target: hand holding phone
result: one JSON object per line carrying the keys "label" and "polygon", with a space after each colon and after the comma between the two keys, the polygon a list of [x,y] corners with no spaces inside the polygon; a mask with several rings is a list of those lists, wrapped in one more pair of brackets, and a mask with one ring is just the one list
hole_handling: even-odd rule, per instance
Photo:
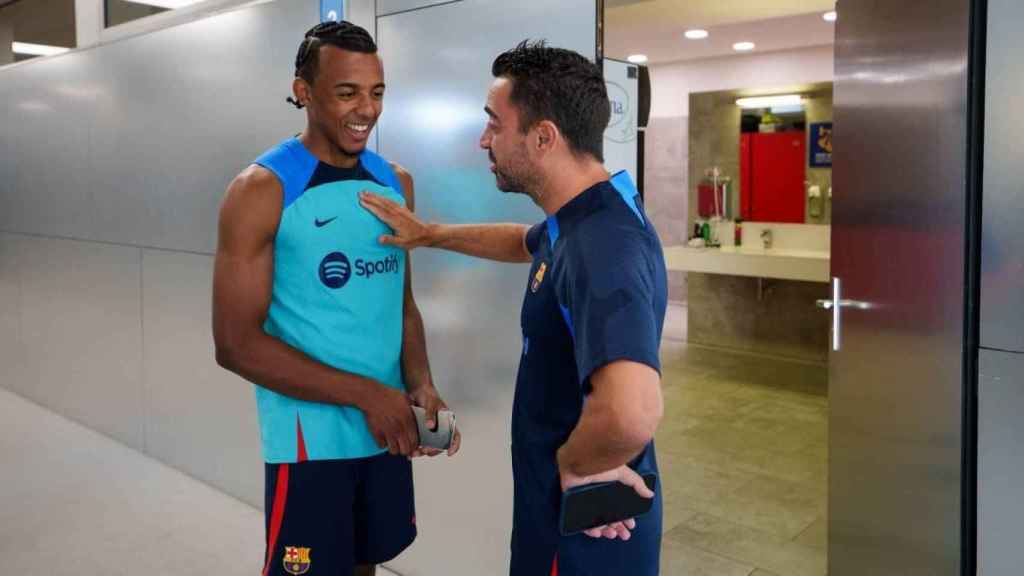
{"label": "hand holding phone", "polygon": [[441,410],[437,411],[437,420],[433,429],[426,425],[426,412],[423,408],[413,405],[412,409],[415,415],[419,436],[419,446],[439,450],[448,450],[456,434],[455,417],[451,411]]}
{"label": "hand holding phone", "polygon": [[[630,536],[629,530],[635,527],[631,520],[649,512],[653,505],[653,496],[657,486],[657,475],[652,473],[641,475],[646,491],[641,486],[640,491],[646,492],[651,496],[641,495],[636,487],[623,483],[619,478],[625,471],[618,469],[593,477],[597,482],[567,486],[563,493],[560,520],[560,532],[566,536],[584,532],[593,537],[621,538],[626,541]],[[626,476],[638,478],[630,469]],[[613,527],[603,531],[595,531],[596,528]]]}

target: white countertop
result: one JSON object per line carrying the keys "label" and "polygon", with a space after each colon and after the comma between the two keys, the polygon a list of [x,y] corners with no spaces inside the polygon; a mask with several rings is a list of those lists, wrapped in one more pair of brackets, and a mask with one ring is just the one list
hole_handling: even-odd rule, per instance
{"label": "white countertop", "polygon": [[829,251],[803,250],[786,248],[772,249],[765,249],[760,246],[725,246],[718,248],[693,248],[685,246],[668,246],[663,249],[668,270],[753,277],[828,283],[830,279],[830,255]]}

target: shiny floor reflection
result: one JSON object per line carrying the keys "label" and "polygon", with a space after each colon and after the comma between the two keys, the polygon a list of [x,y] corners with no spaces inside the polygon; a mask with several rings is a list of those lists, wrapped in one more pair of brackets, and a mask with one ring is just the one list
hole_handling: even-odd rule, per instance
{"label": "shiny floor reflection", "polygon": [[[165,576],[251,576],[260,572],[264,547],[264,514],[252,507],[98,433],[0,388],[0,460],[4,474],[0,504],[0,575],[73,576],[87,574]],[[377,576],[396,576],[382,568]]]}
{"label": "shiny floor reflection", "polygon": [[673,576],[821,576],[826,573],[827,437],[827,367],[705,349],[667,340],[662,349],[665,415],[656,438],[665,500],[665,532],[661,573]]}

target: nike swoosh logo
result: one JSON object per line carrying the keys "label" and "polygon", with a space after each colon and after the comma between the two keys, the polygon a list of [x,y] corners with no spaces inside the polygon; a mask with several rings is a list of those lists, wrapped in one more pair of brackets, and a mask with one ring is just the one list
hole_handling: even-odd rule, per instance
{"label": "nike swoosh logo", "polygon": [[322,221],[318,219],[315,219],[315,225],[317,228],[321,228],[334,221],[337,217],[332,217],[332,218],[325,220]]}

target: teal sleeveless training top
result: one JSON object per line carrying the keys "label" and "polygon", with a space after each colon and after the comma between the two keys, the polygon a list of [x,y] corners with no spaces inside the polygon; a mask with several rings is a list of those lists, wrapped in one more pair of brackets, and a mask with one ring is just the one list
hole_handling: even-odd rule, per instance
{"label": "teal sleeveless training top", "polygon": [[[282,184],[284,201],[274,247],[274,269],[272,303],[263,330],[320,362],[343,371],[371,378],[385,385],[404,391],[401,368],[404,287],[406,254],[402,250],[380,245],[377,238],[392,231],[359,205],[358,192],[367,189],[404,205],[401,183],[389,163],[368,149],[360,156],[358,165],[350,170],[322,163],[296,138],[290,138],[261,156],[254,163],[273,172]],[[385,452],[370,435],[364,415],[358,408],[302,401],[256,385],[256,393],[264,458],[267,463],[292,463],[303,459],[316,460],[361,458]]]}

